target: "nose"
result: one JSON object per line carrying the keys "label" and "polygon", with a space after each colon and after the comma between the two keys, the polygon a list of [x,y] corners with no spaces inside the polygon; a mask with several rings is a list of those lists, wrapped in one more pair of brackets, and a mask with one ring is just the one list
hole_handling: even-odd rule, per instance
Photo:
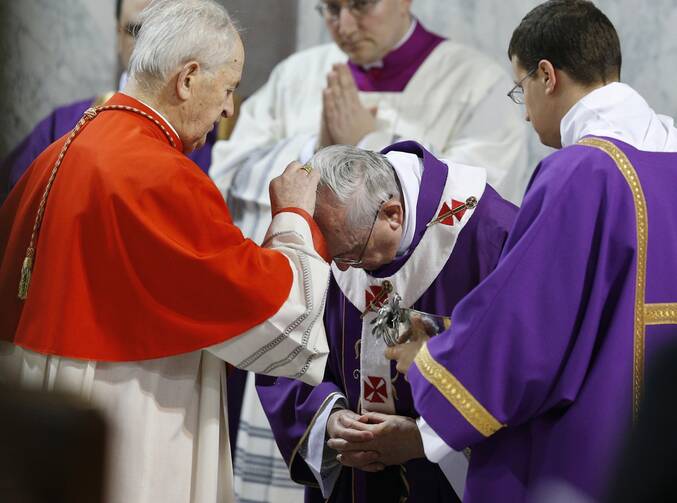
{"label": "nose", "polygon": [[232,117],[234,114],[234,102],[233,93],[232,93],[227,96],[223,111],[221,115],[223,116],[221,117],[227,118]]}
{"label": "nose", "polygon": [[338,31],[341,36],[346,37],[350,36],[356,31],[357,25],[357,21],[354,16],[350,10],[347,6],[343,6],[339,14],[338,21]]}

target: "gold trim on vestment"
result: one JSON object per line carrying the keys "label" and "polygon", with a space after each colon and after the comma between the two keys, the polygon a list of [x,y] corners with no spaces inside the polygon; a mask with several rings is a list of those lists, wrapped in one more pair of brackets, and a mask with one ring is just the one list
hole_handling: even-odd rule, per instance
{"label": "gold trim on vestment", "polygon": [[434,360],[429,351],[425,343],[414,360],[423,377],[430,382],[469,423],[485,437],[489,437],[504,426],[486,410],[456,378],[443,366]]}
{"label": "gold trim on vestment", "polygon": [[633,340],[633,416],[636,420],[638,413],[644,370],[645,336],[645,300],[648,230],[648,221],[646,201],[636,170],[623,152],[615,145],[608,141],[595,138],[586,138],[577,143],[600,149],[611,157],[625,178],[632,193],[635,207],[636,221],[637,256]]}
{"label": "gold trim on vestment", "polygon": [[677,303],[654,303],[650,304],[645,304],[644,309],[645,321],[646,325],[656,325],[677,324]]}

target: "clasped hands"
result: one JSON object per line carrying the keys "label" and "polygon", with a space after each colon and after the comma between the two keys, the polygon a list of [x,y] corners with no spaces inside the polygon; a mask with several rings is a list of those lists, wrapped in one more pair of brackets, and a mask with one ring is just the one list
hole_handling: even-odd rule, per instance
{"label": "clasped hands", "polygon": [[370,412],[360,415],[348,409],[338,409],[331,414],[327,423],[328,446],[338,452],[337,459],[342,465],[356,468],[369,472],[377,472],[383,470],[386,466],[402,464],[411,459],[425,457],[420,433],[414,419],[408,417]]}
{"label": "clasped hands", "polygon": [[[342,465],[353,467],[369,472],[382,471],[386,466],[401,464],[409,460],[425,456],[421,436],[415,420],[409,417],[371,412],[359,415],[349,409],[338,409],[331,414],[327,423],[328,446],[338,452],[337,459]],[[412,315],[410,329],[400,337],[400,344],[386,349],[385,356],[391,360],[397,360],[397,370],[406,376],[407,372],[421,347],[430,337],[430,328],[420,317]]]}
{"label": "clasped hands", "polygon": [[376,109],[368,109],[363,106],[360,100],[357,88],[349,68],[346,64],[335,64],[327,76],[327,85],[323,92],[323,109],[321,119],[320,135],[318,145],[320,149],[330,145],[338,144],[355,146],[368,134],[377,130]]}

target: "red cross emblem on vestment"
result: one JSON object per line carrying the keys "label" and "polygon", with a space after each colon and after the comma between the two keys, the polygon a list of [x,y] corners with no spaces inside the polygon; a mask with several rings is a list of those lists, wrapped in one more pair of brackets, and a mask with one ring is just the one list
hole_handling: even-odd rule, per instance
{"label": "red cross emblem on vestment", "polygon": [[388,399],[386,383],[384,378],[376,376],[369,376],[363,380],[364,392],[364,396],[365,400],[374,403],[384,403]]}
{"label": "red cross emblem on vestment", "polygon": [[[441,219],[439,222],[445,225],[454,226],[454,217],[460,222],[467,209],[467,204],[461,201],[453,199],[451,201],[451,206],[445,202],[442,207],[439,213],[437,218]],[[441,218],[445,215],[449,215],[445,218]],[[459,208],[463,206],[465,208]]]}
{"label": "red cross emblem on vestment", "polygon": [[388,290],[384,291],[384,287],[375,285],[368,288],[365,293],[365,305],[367,306],[367,310],[374,310],[380,308],[384,303],[387,299],[388,295]]}

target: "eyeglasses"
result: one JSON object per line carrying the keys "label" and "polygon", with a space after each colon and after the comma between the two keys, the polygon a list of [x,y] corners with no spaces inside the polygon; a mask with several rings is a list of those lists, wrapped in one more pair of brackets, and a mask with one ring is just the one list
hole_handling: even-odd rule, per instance
{"label": "eyeglasses", "polygon": [[535,67],[524,76],[506,95],[516,104],[524,104],[525,102],[523,84],[524,81],[531,76],[537,71],[538,67]]}
{"label": "eyeglasses", "polygon": [[375,214],[371,225],[370,230],[364,245],[358,258],[356,259],[343,258],[339,256],[334,257],[333,260],[337,265],[344,265],[350,267],[361,267],[363,264],[363,258],[370,240],[372,234],[379,214],[383,204],[392,198],[391,194],[387,199],[381,202]]}
{"label": "eyeglasses", "polygon": [[[341,10],[343,9],[344,5],[338,2],[334,1],[332,2],[320,2],[316,7],[317,12],[327,21],[334,23],[340,18]],[[357,18],[367,15],[375,5],[382,0],[348,0],[345,5],[353,16]]]}

